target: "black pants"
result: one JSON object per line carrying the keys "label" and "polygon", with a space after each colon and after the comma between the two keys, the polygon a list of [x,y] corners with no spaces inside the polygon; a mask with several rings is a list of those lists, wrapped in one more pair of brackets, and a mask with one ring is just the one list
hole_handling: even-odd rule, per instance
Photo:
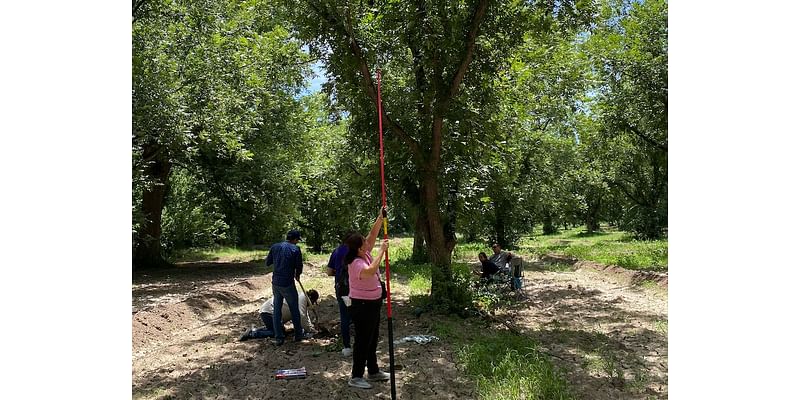
{"label": "black pants", "polygon": [[350,315],[355,326],[355,337],[353,349],[353,365],[351,377],[363,377],[365,365],[370,375],[379,372],[376,353],[377,345],[379,334],[380,312],[383,300],[368,300],[352,299],[352,304],[349,308]]}

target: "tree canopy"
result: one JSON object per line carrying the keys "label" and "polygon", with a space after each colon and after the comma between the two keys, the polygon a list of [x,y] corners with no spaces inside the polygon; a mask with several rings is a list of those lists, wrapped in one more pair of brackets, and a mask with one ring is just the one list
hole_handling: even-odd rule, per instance
{"label": "tree canopy", "polygon": [[[381,69],[386,178],[393,231],[415,235],[415,258],[432,263],[434,297],[447,297],[452,251],[460,240],[497,241],[507,248],[539,227],[546,235],[568,226],[583,225],[590,232],[599,230],[601,222],[617,225],[646,239],[667,234],[667,3],[661,0],[547,1],[351,1],[305,0],[297,2],[260,0],[217,2],[205,0],[163,0],[135,2],[133,20],[133,227],[136,267],[164,265],[164,256],[176,248],[217,244],[243,245],[276,242],[290,228],[301,228],[311,249],[319,252],[337,243],[346,230],[365,229],[380,206],[376,70]],[[320,92],[308,92],[305,82],[314,74],[313,63],[326,79]]]}

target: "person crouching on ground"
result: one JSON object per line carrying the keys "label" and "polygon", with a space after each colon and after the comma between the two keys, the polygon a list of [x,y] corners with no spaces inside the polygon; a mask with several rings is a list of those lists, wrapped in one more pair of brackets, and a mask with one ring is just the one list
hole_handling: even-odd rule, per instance
{"label": "person crouching on ground", "polygon": [[[348,309],[355,327],[355,335],[352,373],[347,385],[354,387],[366,389],[373,387],[368,381],[384,381],[390,379],[390,374],[381,371],[378,366],[376,352],[379,333],[380,313],[383,302],[378,268],[388,247],[388,240],[383,240],[379,252],[374,259],[371,255],[382,221],[380,212],[367,239],[359,234],[352,235],[346,239],[348,250],[343,262],[348,268],[351,304]],[[367,380],[363,378],[365,365],[368,372]]]}
{"label": "person crouching on ground", "polygon": [[[249,328],[240,336],[240,341],[256,338],[261,338],[274,337],[275,330],[273,324],[274,297],[271,297],[263,303],[260,309],[260,317],[264,324],[264,328],[255,329]],[[316,304],[319,298],[319,293],[313,289],[308,290],[308,299],[303,292],[298,292],[298,306],[301,316],[301,324],[305,332],[305,338],[312,336],[315,331],[308,313],[308,307],[313,304]],[[284,324],[292,319],[288,304],[285,300],[282,307],[282,321]]]}

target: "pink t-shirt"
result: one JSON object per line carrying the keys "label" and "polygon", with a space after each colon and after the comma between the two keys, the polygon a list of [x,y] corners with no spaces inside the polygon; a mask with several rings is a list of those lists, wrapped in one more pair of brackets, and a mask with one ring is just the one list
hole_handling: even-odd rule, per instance
{"label": "pink t-shirt", "polygon": [[369,300],[376,300],[381,298],[382,290],[377,272],[368,278],[361,277],[361,273],[364,269],[368,268],[371,263],[372,259],[371,253],[366,254],[367,260],[358,257],[349,264],[348,269],[350,289],[350,297],[354,299]]}

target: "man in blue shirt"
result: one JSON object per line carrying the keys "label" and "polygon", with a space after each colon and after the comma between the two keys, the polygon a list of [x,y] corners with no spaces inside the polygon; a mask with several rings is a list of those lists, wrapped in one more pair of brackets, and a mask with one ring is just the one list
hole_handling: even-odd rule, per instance
{"label": "man in blue shirt", "polygon": [[[337,247],[331,255],[327,267],[327,275],[335,277],[334,286],[341,278],[341,272],[344,267],[343,263],[344,258],[348,251],[348,247],[344,244],[346,240],[353,232],[348,232],[344,237],[341,244]],[[343,344],[342,355],[347,358],[352,355],[352,349],[350,343],[350,330],[351,318],[343,301],[338,295],[336,296],[339,307],[341,331]]]}
{"label": "man in blue shirt", "polygon": [[301,341],[306,338],[301,323],[301,317],[298,304],[298,293],[294,284],[295,279],[299,281],[303,267],[301,249],[296,245],[301,239],[300,231],[291,230],[287,233],[286,241],[272,245],[266,259],[266,266],[275,265],[272,275],[272,286],[274,302],[273,325],[275,329],[275,345],[283,345],[285,338],[282,322],[282,306],[285,299],[291,313],[296,342]]}

